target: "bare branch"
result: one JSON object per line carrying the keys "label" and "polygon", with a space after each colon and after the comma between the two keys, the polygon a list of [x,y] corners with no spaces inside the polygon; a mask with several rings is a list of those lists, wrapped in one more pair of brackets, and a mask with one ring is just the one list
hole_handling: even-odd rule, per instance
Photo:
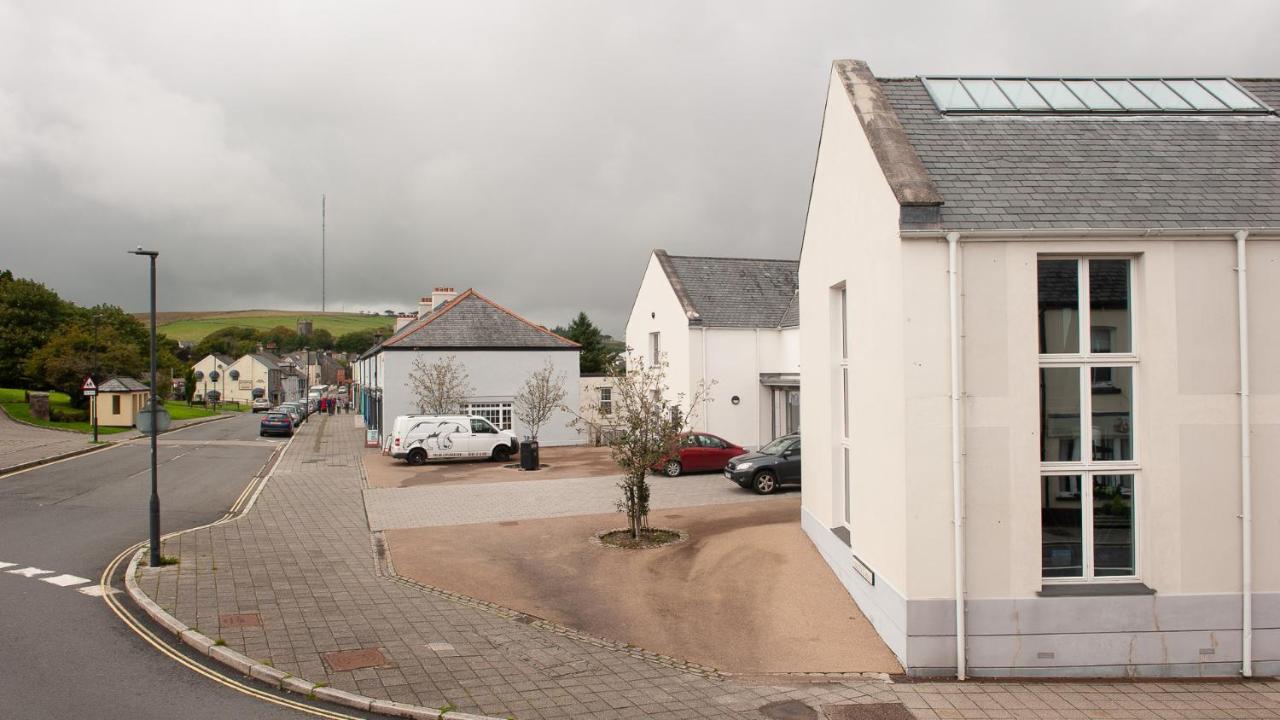
{"label": "bare branch", "polygon": [[564,373],[556,373],[552,360],[548,359],[543,367],[531,373],[523,386],[513,399],[513,410],[515,417],[527,427],[533,440],[537,440],[541,428],[551,417],[556,410],[562,407],[566,394]]}
{"label": "bare branch", "polygon": [[461,413],[473,391],[467,372],[455,356],[451,355],[429,363],[420,357],[415,359],[406,385],[414,395],[420,413],[435,415]]}

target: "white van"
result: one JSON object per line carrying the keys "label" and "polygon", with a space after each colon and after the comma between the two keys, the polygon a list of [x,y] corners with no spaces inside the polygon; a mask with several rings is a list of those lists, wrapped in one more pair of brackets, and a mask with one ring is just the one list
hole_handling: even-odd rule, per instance
{"label": "white van", "polygon": [[404,435],[417,420],[433,417],[427,414],[397,415],[392,424],[391,432],[385,435],[383,441],[383,454],[390,453],[394,458],[404,458],[403,443]]}
{"label": "white van", "polygon": [[509,459],[518,449],[518,441],[511,431],[499,430],[482,416],[434,416],[413,418],[400,441],[399,449],[392,449],[392,457],[403,457],[409,464],[418,465],[432,459],[486,458],[501,461]]}

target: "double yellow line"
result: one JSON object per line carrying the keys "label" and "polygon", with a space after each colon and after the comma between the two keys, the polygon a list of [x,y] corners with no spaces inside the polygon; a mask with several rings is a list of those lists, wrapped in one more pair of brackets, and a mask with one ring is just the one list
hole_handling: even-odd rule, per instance
{"label": "double yellow line", "polygon": [[[120,552],[105,568],[99,580],[102,597],[109,607],[123,623],[160,652],[179,664],[211,680],[235,691],[275,705],[292,709],[309,715],[336,720],[361,720],[360,717],[316,707],[278,696],[215,671],[193,660],[175,648],[172,644],[143,625],[114,595],[110,582],[121,564],[148,543],[141,541]],[[182,533],[206,528],[227,522],[237,517],[245,508],[257,490],[266,480],[270,473],[263,472],[284,453],[281,449],[271,457],[255,477],[249,482],[228,511],[216,521],[198,527],[166,534],[161,539],[166,540]]]}

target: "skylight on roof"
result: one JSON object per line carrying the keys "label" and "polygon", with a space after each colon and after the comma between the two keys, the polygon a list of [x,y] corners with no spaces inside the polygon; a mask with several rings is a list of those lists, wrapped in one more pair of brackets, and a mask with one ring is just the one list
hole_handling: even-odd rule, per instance
{"label": "skylight on roof", "polygon": [[937,107],[944,112],[1033,113],[1264,113],[1272,111],[1229,78],[1009,78],[987,77],[924,77],[922,81]]}

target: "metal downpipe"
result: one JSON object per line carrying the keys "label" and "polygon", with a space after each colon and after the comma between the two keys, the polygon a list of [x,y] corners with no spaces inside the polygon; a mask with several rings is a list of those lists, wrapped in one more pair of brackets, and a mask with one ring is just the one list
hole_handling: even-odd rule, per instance
{"label": "metal downpipe", "polygon": [[1240,399],[1239,405],[1241,442],[1240,451],[1241,472],[1242,592],[1242,676],[1252,678],[1252,637],[1253,633],[1252,610],[1252,504],[1251,471],[1249,351],[1246,242],[1250,232],[1241,230],[1235,233],[1237,285],[1238,296]]}
{"label": "metal downpipe", "polygon": [[965,503],[962,460],[963,452],[961,426],[962,409],[961,402],[961,336],[958,245],[960,237],[959,233],[951,232],[946,235],[948,246],[948,269],[950,360],[951,444],[955,580],[955,607],[957,680],[965,680],[967,675],[965,609],[965,553],[964,507]]}

